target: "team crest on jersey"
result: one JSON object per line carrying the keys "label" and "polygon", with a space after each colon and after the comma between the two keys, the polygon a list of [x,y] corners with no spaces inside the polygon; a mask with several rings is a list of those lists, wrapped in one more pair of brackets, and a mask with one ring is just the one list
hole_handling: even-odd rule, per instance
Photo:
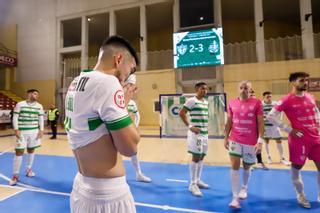
{"label": "team crest on jersey", "polygon": [[123,90],[119,90],[115,92],[114,97],[114,101],[116,105],[120,108],[124,109],[125,107],[125,99]]}
{"label": "team crest on jersey", "polygon": [[248,115],[249,117],[253,117],[255,115],[253,113],[249,113]]}
{"label": "team crest on jersey", "polygon": [[68,89],[68,91],[75,91],[77,83],[76,81],[73,81],[70,85]]}

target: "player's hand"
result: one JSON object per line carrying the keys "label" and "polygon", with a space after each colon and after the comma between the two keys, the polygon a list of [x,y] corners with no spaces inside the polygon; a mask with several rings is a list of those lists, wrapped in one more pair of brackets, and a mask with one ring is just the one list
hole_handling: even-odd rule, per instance
{"label": "player's hand", "polygon": [[37,139],[41,139],[43,135],[43,131],[39,130],[41,131],[38,132]]}
{"label": "player's hand", "polygon": [[15,134],[15,135],[19,140],[21,137],[20,130],[14,130]]}
{"label": "player's hand", "polygon": [[190,129],[189,127],[190,131],[191,131],[196,134],[199,134],[201,131],[201,129],[197,127],[193,127],[193,125]]}
{"label": "player's hand", "polygon": [[229,142],[227,137],[225,137],[224,142],[224,146],[228,151],[229,149]]}
{"label": "player's hand", "polygon": [[301,138],[303,136],[303,132],[297,129],[291,129],[293,130],[289,133],[291,134],[296,137],[297,137]]}
{"label": "player's hand", "polygon": [[127,84],[123,86],[123,88],[125,100],[126,106],[133,97],[136,92],[137,94],[137,89],[138,89],[136,85],[132,84]]}
{"label": "player's hand", "polygon": [[255,154],[261,153],[262,147],[262,143],[257,143],[254,148],[255,148]]}

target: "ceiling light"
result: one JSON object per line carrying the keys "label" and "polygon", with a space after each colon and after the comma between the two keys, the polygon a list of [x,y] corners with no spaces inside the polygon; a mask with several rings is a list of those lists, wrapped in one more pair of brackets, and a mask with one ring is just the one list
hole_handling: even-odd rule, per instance
{"label": "ceiling light", "polygon": [[202,15],[200,18],[201,21],[205,19],[204,18]]}

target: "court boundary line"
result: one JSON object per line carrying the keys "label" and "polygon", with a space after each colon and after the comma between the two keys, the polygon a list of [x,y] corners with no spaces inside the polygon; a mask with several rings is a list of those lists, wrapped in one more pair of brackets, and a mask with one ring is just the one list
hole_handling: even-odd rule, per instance
{"label": "court boundary line", "polygon": [[[0,198],[0,202],[5,201],[5,200],[10,198],[16,195],[25,191],[26,190],[22,188],[20,189],[19,190],[19,191],[13,193],[1,199]],[[1,187],[7,188],[9,187],[6,187],[0,184]]]}
{"label": "court boundary line", "polygon": [[0,156],[6,153],[12,149],[14,149],[14,146],[12,146],[6,149],[1,152],[0,151]]}
{"label": "court boundary line", "polygon": [[189,181],[188,180],[184,180],[174,179],[166,178],[166,181],[171,182],[175,182],[188,183]]}

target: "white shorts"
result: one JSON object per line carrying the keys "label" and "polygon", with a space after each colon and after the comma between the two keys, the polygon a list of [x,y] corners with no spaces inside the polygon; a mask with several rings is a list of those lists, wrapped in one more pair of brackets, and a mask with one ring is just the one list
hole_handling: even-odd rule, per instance
{"label": "white shorts", "polygon": [[252,145],[247,145],[238,143],[234,141],[229,141],[229,154],[233,156],[243,157],[243,162],[250,165],[253,164],[255,164],[256,160],[256,158],[255,147]]}
{"label": "white shorts", "polygon": [[196,134],[192,132],[189,129],[187,137],[188,147],[188,152],[195,155],[206,155],[208,150],[208,136],[205,136],[200,134]]}
{"label": "white shorts", "polygon": [[18,138],[17,141],[15,149],[18,150],[24,150],[26,148],[36,148],[41,146],[41,141],[42,140],[38,139],[37,140],[38,132],[33,132],[31,133],[22,133],[21,132],[19,140]]}
{"label": "white shorts", "polygon": [[265,130],[263,138],[266,139],[281,139],[281,135],[280,130],[278,127],[272,126],[265,126]]}
{"label": "white shorts", "polygon": [[109,178],[96,178],[86,177],[78,173],[74,180],[73,189],[71,193],[70,199],[70,203],[71,213],[92,213],[96,212],[103,213],[135,213],[136,211],[134,201],[125,177]]}

